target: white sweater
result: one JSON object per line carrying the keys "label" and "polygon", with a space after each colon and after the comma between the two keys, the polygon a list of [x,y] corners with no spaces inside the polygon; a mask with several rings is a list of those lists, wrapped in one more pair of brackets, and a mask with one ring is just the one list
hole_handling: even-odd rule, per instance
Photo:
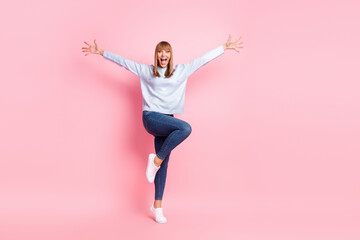
{"label": "white sweater", "polygon": [[225,52],[221,44],[220,46],[185,64],[179,64],[175,66],[173,75],[169,78],[165,78],[164,75],[166,68],[158,67],[159,77],[153,75],[153,71],[154,65],[148,65],[134,62],[123,57],[107,51],[103,51],[103,57],[118,64],[119,65],[124,67],[128,70],[137,75],[140,79],[143,101],[143,111],[153,111],[168,114],[179,114],[184,113],[185,93],[187,80],[189,76],[202,66],[224,53]]}

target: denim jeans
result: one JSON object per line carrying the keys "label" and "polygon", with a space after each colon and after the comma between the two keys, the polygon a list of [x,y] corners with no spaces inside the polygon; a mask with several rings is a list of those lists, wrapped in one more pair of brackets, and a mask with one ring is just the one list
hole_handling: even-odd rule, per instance
{"label": "denim jeans", "polygon": [[155,137],[154,140],[156,155],[163,161],[160,168],[156,174],[154,181],[155,187],[155,200],[162,200],[166,179],[168,163],[171,151],[182,142],[189,136],[192,130],[190,125],[186,122],[182,120],[176,118],[171,114],[165,114],[157,112],[151,111],[143,111],[143,124],[147,132]]}

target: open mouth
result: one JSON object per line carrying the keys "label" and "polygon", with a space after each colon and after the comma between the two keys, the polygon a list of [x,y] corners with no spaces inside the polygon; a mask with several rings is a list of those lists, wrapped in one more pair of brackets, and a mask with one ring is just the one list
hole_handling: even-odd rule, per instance
{"label": "open mouth", "polygon": [[167,60],[167,58],[161,58],[161,64],[164,65],[166,64]]}

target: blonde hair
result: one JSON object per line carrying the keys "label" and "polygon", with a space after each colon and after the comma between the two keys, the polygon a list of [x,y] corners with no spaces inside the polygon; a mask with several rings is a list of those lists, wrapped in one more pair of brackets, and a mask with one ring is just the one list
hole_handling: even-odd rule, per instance
{"label": "blonde hair", "polygon": [[158,57],[157,52],[163,50],[169,50],[171,54],[170,53],[170,57],[169,62],[167,66],[167,70],[165,72],[165,76],[166,78],[170,78],[173,74],[174,73],[173,66],[173,54],[171,45],[167,42],[166,41],[162,41],[157,44],[155,49],[154,64],[153,74],[158,77],[160,77],[160,75],[158,71]]}

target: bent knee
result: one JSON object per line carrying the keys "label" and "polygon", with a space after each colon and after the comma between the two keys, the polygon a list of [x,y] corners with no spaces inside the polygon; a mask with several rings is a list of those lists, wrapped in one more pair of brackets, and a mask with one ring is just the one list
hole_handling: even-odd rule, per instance
{"label": "bent knee", "polygon": [[189,136],[191,134],[192,130],[192,128],[190,124],[186,123],[186,125],[185,123],[182,129],[184,134],[184,135]]}

